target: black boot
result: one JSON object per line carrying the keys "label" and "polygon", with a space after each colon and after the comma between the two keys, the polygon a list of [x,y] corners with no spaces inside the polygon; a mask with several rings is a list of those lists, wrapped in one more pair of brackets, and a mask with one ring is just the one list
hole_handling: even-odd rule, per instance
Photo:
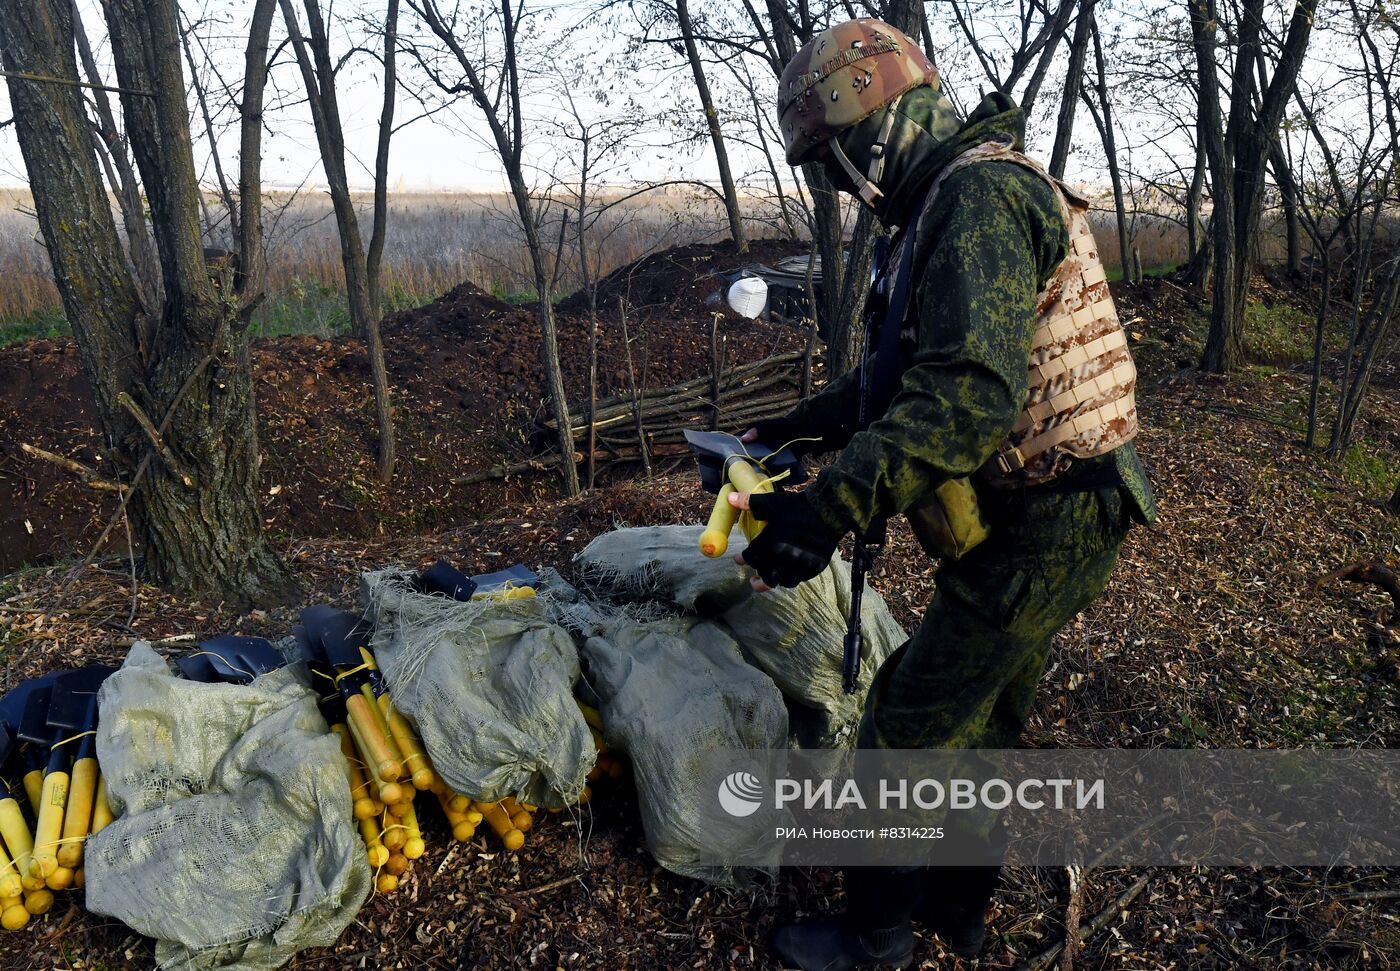
{"label": "black boot", "polygon": [[923,903],[917,915],[922,923],[941,938],[953,954],[966,959],[973,959],[980,953],[986,938],[986,914],[1002,868],[996,866],[964,867],[931,867],[927,869],[929,883]]}
{"label": "black boot", "polygon": [[922,868],[855,867],[844,870],[848,910],[844,915],[819,918],[780,926],[773,934],[771,944],[785,968],[803,971],[852,971],[856,969],[905,968],[913,963],[913,937],[911,916],[921,897],[925,878]]}
{"label": "black boot", "polygon": [[891,928],[871,929],[856,928],[845,915],[813,919],[781,926],[772,934],[771,945],[781,962],[783,968],[804,971],[854,971],[858,969],[891,968],[907,968],[913,964],[913,934],[909,921]]}

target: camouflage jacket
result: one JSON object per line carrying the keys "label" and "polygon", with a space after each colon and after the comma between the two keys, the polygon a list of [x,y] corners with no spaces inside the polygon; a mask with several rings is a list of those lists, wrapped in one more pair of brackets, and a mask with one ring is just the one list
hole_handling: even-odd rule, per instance
{"label": "camouflage jacket", "polygon": [[[827,443],[846,443],[838,458],[821,472],[805,493],[823,519],[838,530],[863,532],[875,520],[926,504],[943,481],[976,473],[1012,427],[1025,402],[1037,295],[1066,252],[1068,230],[1053,191],[1042,179],[1014,164],[991,162],[961,168],[947,179],[921,226],[908,313],[917,323],[917,343],[902,349],[900,387],[886,410],[864,432],[855,432],[860,375],[853,369],[794,410],[793,419],[822,431]],[[1024,114],[1003,95],[990,94],[959,129],[942,139],[933,134],[947,129],[946,109],[935,91],[925,88],[909,92],[901,102],[876,211],[887,226],[912,222],[934,176],[958,154],[999,134],[1010,133],[1018,150],[1024,143]],[[1143,523],[1156,519],[1155,500],[1131,442],[1106,456],[1081,462],[1066,477],[1109,472],[1132,501],[1134,518]],[[878,129],[882,112],[842,134],[842,145],[859,167]]]}

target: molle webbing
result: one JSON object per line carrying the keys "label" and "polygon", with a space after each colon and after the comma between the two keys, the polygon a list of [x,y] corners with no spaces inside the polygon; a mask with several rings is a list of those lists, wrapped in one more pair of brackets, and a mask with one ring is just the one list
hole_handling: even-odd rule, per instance
{"label": "molle webbing", "polygon": [[1051,186],[1061,207],[1069,236],[1066,256],[1049,277],[1037,300],[1038,317],[1028,364],[1028,388],[1025,408],[978,478],[999,487],[1043,484],[1061,475],[1073,461],[1102,455],[1134,438],[1138,427],[1134,391],[1137,376],[1087,217],[1088,203],[1047,173],[1039,164],[1013,149],[1007,141],[991,141],[968,150],[944,168],[930,188],[929,204],[951,173],[980,162],[997,161],[1015,164],[1037,174]]}

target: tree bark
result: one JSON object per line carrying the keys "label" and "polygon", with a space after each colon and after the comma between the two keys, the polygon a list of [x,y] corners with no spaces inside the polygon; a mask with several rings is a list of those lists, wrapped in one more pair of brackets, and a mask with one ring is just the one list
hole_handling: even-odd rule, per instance
{"label": "tree bark", "polygon": [[1188,240],[1188,265],[1196,260],[1202,245],[1201,205],[1207,164],[1204,144],[1199,135],[1199,124],[1195,159],[1186,198],[1186,216]]}
{"label": "tree bark", "polygon": [[734,180],[731,173],[728,155],[718,114],[699,53],[687,0],[675,0],[675,8],[684,46],[706,121],[717,163],[731,235],[737,250],[741,252],[747,251],[747,241],[742,219],[742,211]]}
{"label": "tree bark", "polygon": [[1315,445],[1318,420],[1318,407],[1322,376],[1326,319],[1330,306],[1332,287],[1329,253],[1324,249],[1318,253],[1322,272],[1322,291],[1315,319],[1312,364],[1305,441],[1305,448],[1312,449]]}
{"label": "tree bark", "polygon": [[[257,443],[246,322],[256,298],[245,277],[238,293],[216,291],[205,263],[199,228],[199,207],[180,58],[178,11],[174,0],[109,0],[104,4],[130,145],[149,200],[165,295],[147,364],[137,352],[144,323],[136,285],[127,270],[86,125],[80,88],[9,79],[18,136],[55,277],[95,400],[99,422],[122,469],[148,467],[146,479],[129,483],[129,512],[143,549],[148,577],[164,586],[239,603],[272,603],[286,598],[294,586],[265,539],[259,508]],[[13,0],[0,24],[0,54],[7,70],[77,80],[71,0]],[[272,0],[257,0],[246,60],[264,66]],[[158,426],[165,450],[151,457],[155,445],[119,400],[123,393]],[[244,110],[261,114],[261,76],[246,87]],[[247,185],[258,186],[259,154],[242,159]]]}

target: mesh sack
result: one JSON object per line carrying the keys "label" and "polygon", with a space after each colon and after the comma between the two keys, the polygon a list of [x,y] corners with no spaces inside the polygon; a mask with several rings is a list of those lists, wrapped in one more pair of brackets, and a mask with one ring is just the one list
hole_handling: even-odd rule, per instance
{"label": "mesh sack", "polygon": [[607,745],[627,753],[632,763],[647,846],[658,862],[670,871],[723,886],[740,886],[774,876],[777,871],[715,866],[701,862],[716,842],[714,816],[715,790],[700,787],[702,754],[725,749],[766,749],[783,747],[787,736],[787,719],[781,696],[770,679],[743,660],[738,645],[720,625],[683,618],[638,623],[624,616],[584,643],[589,680],[598,695]]}
{"label": "mesh sack", "polygon": [[685,610],[722,620],[752,662],[772,678],[788,702],[795,741],[807,747],[832,747],[852,742],[869,686],[878,666],[908,638],[880,597],[867,585],[862,598],[861,667],[857,691],[849,696],[842,689],[843,646],[851,597],[850,566],[837,555],[822,574],[798,586],[755,595],[748,582],[752,572],[731,559],[747,545],[736,531],[728,555],[710,560],[697,550],[703,526],[693,525],[619,529],[598,537],[575,560],[581,584],[601,594],[631,600],[659,600]]}
{"label": "mesh sack", "polygon": [[178,679],[147,643],[139,642],[100,690],[97,751],[110,802],[119,818],[86,840],[86,908],[113,917],[157,941],[156,956],[161,967],[273,969],[304,948],[331,945],[354,917],[369,893],[372,878],[352,813],[341,749],[317,710],[315,697],[288,667],[266,674],[247,686],[201,684]]}
{"label": "mesh sack", "polygon": [[410,574],[395,569],[362,574],[361,597],[374,628],[371,644],[396,705],[416,726],[435,769],[452,789],[474,799],[494,802],[511,795],[526,803],[560,808],[577,802],[596,757],[592,736],[572,693],[580,672],[577,651],[569,632],[552,622],[549,591],[521,600],[459,602],[442,596],[417,593],[410,584]]}

